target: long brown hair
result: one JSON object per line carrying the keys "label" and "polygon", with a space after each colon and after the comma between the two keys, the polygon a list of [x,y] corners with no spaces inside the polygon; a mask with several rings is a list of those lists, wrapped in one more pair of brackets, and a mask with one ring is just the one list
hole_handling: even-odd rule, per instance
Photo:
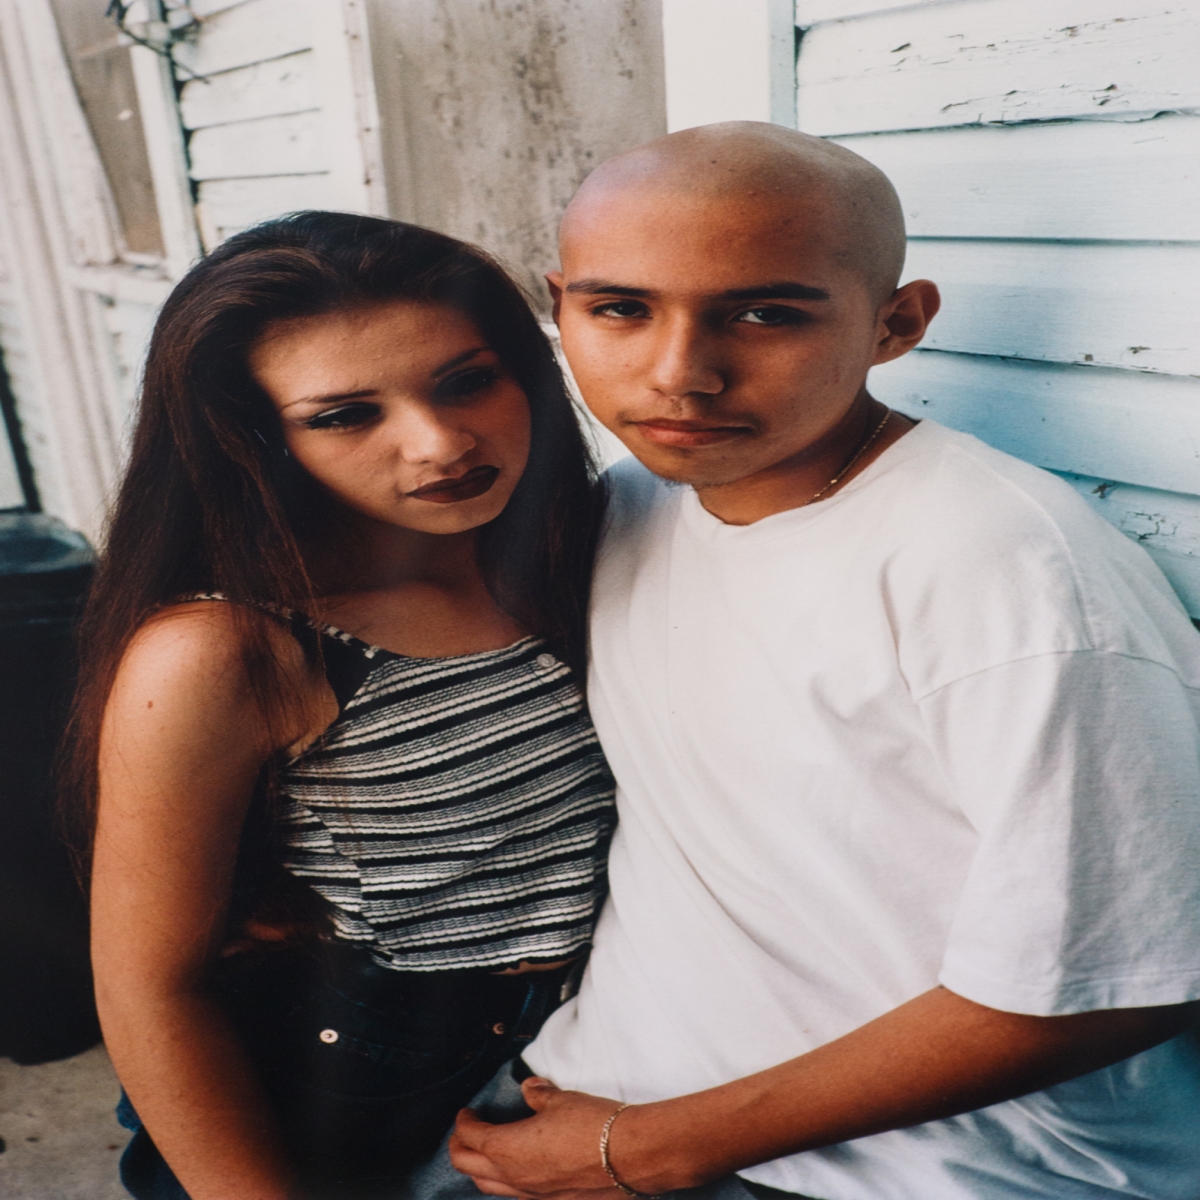
{"label": "long brown hair", "polygon": [[[133,634],[155,610],[190,594],[219,591],[236,600],[311,611],[314,595],[299,536],[329,508],[308,476],[285,454],[277,411],[247,369],[247,352],[269,322],[400,298],[448,305],[467,315],[529,397],[532,442],[526,469],[503,512],[479,532],[477,556],[487,586],[502,608],[582,672],[588,588],[604,498],[552,349],[522,293],[497,264],[479,249],[427,229],[377,218],[314,210],[272,220],[229,239],[190,270],[164,303],[151,340],[128,467],[118,493],[80,630],[81,672],[61,773],[64,810],[82,870],[86,872],[95,817],[97,752],[103,712],[119,662]],[[240,603],[234,606],[248,669],[267,721],[275,724],[293,701],[262,618]]]}

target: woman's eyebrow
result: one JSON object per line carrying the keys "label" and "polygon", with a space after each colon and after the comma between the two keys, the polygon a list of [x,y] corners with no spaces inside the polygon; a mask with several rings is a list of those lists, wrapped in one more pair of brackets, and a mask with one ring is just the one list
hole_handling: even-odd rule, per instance
{"label": "woman's eyebrow", "polygon": [[487,351],[490,347],[480,346],[464,352],[450,359],[435,369],[431,374],[432,379],[437,379],[457,366],[466,362],[478,355]]}
{"label": "woman's eyebrow", "polygon": [[282,406],[280,412],[299,404],[325,404],[369,397],[377,394],[377,389],[362,389],[355,392],[326,394],[302,397]]}

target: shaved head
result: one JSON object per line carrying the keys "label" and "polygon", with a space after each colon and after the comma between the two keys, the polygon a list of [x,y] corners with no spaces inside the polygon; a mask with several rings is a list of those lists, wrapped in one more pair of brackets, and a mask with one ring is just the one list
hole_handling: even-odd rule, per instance
{"label": "shaved head", "polygon": [[902,211],[895,190],[883,172],[857,154],[823,139],[763,122],[731,122],[684,130],[650,142],[604,162],[585,181],[567,209],[561,233],[564,251],[594,224],[626,207],[622,199],[658,206],[685,199],[693,206],[710,200],[719,204],[753,205],[787,224],[816,225],[840,262],[863,277],[872,295],[882,303],[896,288],[904,262],[905,235]]}

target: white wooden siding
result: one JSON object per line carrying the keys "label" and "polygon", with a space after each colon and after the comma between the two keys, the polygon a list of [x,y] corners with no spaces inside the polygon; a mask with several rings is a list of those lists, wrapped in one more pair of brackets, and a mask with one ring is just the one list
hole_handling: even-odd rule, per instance
{"label": "white wooden siding", "polygon": [[1200,375],[1200,245],[1005,241],[924,239],[910,244],[906,276],[936,279],[943,293],[944,312],[931,325],[924,348],[975,354],[1119,367],[1180,375]]}
{"label": "white wooden siding", "polygon": [[187,128],[196,129],[258,118],[311,111],[319,108],[311,48],[233,70],[204,81],[190,81],[181,88],[180,105],[182,120]]}
{"label": "white wooden siding", "polygon": [[181,79],[180,114],[188,136],[189,173],[196,187],[198,215],[205,245],[210,248],[234,233],[270,216],[304,208],[336,208],[383,213],[386,209],[377,145],[379,133],[372,78],[367,62],[365,14],[358,0],[243,0],[235,4],[211,0],[191,6],[201,22],[196,38],[174,49]]}
{"label": "white wooden siding", "polygon": [[188,73],[206,79],[227,71],[312,48],[309,0],[246,0],[241,4],[223,9],[203,18],[198,36],[175,47],[174,58]]}
{"label": "white wooden siding", "polygon": [[1079,118],[1115,118],[1200,107],[1200,71],[1196,71],[1195,16],[1186,0],[961,0],[946,4],[927,4],[861,18],[821,22],[806,32],[797,70],[798,105],[805,130],[824,135],[955,126],[974,123]]}
{"label": "white wooden siding", "polygon": [[1200,241],[1200,121],[1191,115],[1167,114],[1148,121],[1040,123],[878,134],[835,139],[878,165],[894,182],[904,205],[910,237]]}
{"label": "white wooden siding", "polygon": [[797,124],[803,130],[835,138],[885,169],[901,196],[911,237],[905,278],[929,277],[941,284],[945,304],[921,350],[871,373],[874,394],[902,411],[934,418],[1063,475],[1101,513],[1154,554],[1194,615],[1200,616],[1200,209],[1200,8],[1199,0],[923,0],[905,5],[868,0],[798,0]]}

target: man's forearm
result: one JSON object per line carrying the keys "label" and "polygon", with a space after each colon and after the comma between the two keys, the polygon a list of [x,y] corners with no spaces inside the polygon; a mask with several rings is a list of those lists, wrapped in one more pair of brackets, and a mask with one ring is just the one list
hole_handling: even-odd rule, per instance
{"label": "man's forearm", "polygon": [[[1195,1020],[1197,1005],[1105,1011],[1047,1018],[1005,1013],[971,1002],[943,988],[935,988],[838,1040],[785,1063],[719,1087],[665,1101],[634,1105],[615,1123],[608,1148],[620,1181],[648,1195],[699,1185],[743,1168],[790,1154],[982,1108],[1105,1067],[1177,1035]],[[543,1195],[605,1188],[609,1183],[599,1166],[596,1138],[614,1103],[528,1081],[525,1094],[537,1116],[497,1128],[464,1113],[451,1147],[453,1164],[474,1178],[482,1191],[502,1195]]]}
{"label": "man's forearm", "polygon": [[614,1137],[613,1160],[632,1186],[650,1192],[698,1184],[748,1166],[790,1154],[982,1108],[1112,1064],[1180,1033],[1194,1017],[1193,1006],[1103,1011],[1049,1019],[999,1012],[938,987],[838,1040],[791,1061],[722,1086],[669,1101],[637,1106],[624,1115]]}

